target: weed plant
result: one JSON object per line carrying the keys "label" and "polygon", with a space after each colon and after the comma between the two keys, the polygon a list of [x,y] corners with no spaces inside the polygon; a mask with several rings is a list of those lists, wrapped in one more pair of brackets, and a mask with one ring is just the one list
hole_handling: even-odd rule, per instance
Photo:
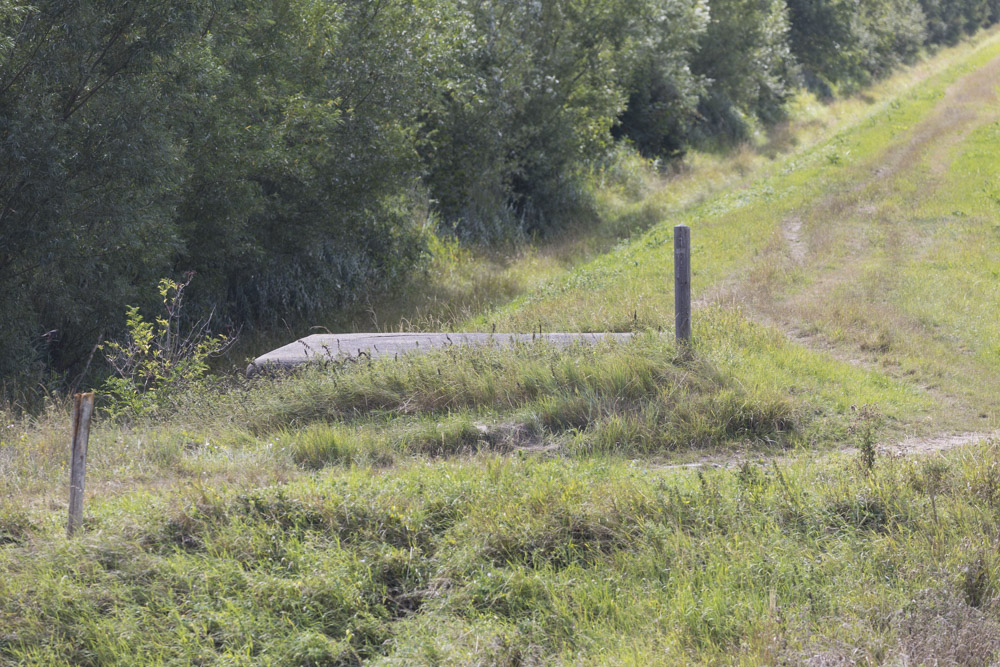
{"label": "weed plant", "polygon": [[874,467],[876,460],[879,431],[883,425],[883,416],[876,405],[867,404],[859,407],[853,405],[851,410],[855,413],[851,425],[850,430],[856,441],[859,455],[859,460],[862,470],[868,475]]}

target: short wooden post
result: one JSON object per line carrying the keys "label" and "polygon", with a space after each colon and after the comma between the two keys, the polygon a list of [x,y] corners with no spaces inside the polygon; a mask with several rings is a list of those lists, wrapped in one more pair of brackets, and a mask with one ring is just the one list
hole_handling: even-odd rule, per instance
{"label": "short wooden post", "polygon": [[678,343],[689,344],[691,339],[691,298],[690,294],[691,278],[691,261],[690,228],[685,225],[676,225],[674,229],[674,257],[675,279],[675,325],[676,339]]}
{"label": "short wooden post", "polygon": [[77,528],[81,527],[83,520],[83,501],[84,493],[86,456],[89,438],[89,429],[94,403],[94,392],[74,394],[72,445],[70,465],[70,481],[69,514],[67,533],[70,538]]}

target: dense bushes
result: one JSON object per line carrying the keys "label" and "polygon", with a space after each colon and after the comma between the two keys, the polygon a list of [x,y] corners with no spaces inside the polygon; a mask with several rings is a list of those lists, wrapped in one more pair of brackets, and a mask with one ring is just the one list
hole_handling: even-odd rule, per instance
{"label": "dense bushes", "polygon": [[793,52],[802,66],[807,83],[827,95],[835,85],[856,86],[888,73],[894,66],[913,59],[925,41],[926,25],[918,0],[863,0],[859,2],[847,2],[840,0],[788,0],[791,23],[789,36]]}
{"label": "dense bushes", "polygon": [[575,207],[579,194],[579,175],[585,163],[601,155],[610,140],[610,130],[622,103],[615,70],[626,52],[634,0],[602,0],[598,3],[563,0],[517,4],[506,0],[456,1],[450,9],[459,38],[447,76],[433,93],[428,105],[428,122],[424,125],[428,173],[426,181],[445,223],[463,236],[485,239],[509,235],[512,229],[538,231],[552,225],[561,213]]}
{"label": "dense bushes", "polygon": [[706,32],[709,20],[709,7],[706,1],[681,0],[677,2],[647,3],[638,19],[641,28],[626,69],[625,88],[629,94],[625,107],[613,132],[616,137],[628,137],[644,155],[661,157],[674,157],[683,153],[690,130],[698,120],[697,105],[706,92],[708,81],[691,71],[691,60]]}
{"label": "dense bushes", "polygon": [[[939,44],[953,44],[958,42],[963,35],[972,33],[988,23],[996,12],[997,3],[993,0],[920,0],[920,4],[926,18],[928,42]],[[992,20],[996,20],[995,15]]]}
{"label": "dense bushes", "polygon": [[291,313],[341,306],[369,289],[385,286],[412,268],[421,252],[420,233],[412,213],[420,172],[414,132],[421,87],[430,85],[425,44],[406,3],[327,3],[314,0],[239,3],[129,2],[125,0],[101,3],[42,2],[37,10],[4,9],[0,101],[4,171],[0,188],[0,309],[12,325],[0,333],[0,373],[24,373],[32,362],[60,371],[80,366],[96,343],[122,328],[125,304],[147,304],[159,277],[195,271],[193,316],[218,305],[217,320],[237,323],[274,320]]}
{"label": "dense bushes", "polygon": [[196,271],[189,313],[198,318],[214,306],[217,322],[269,325],[290,314],[306,315],[338,308],[406,278],[420,263],[428,234],[438,230],[473,242],[515,238],[564,225],[588,204],[585,176],[616,139],[629,139],[648,156],[675,157],[695,142],[740,140],[754,124],[779,118],[784,100],[802,83],[827,91],[861,84],[914,57],[926,45],[951,42],[999,18],[999,0],[547,0],[527,4],[493,0],[212,0],[110,0],[76,3],[41,0],[31,7],[0,0],[0,317],[0,373],[5,378],[57,377],[86,368],[97,343],[123,330],[126,303],[149,307],[158,278]]}
{"label": "dense bushes", "polygon": [[420,233],[411,212],[419,203],[415,195],[420,171],[414,136],[419,103],[433,73],[426,70],[431,55],[406,2],[324,2],[317,0],[252,3],[243,11],[226,10],[211,16],[205,37],[191,42],[171,65],[170,98],[176,138],[190,171],[180,189],[175,222],[182,244],[172,256],[176,270],[195,270],[200,276],[192,287],[225,305],[223,315],[238,321],[273,321],[292,312],[309,312],[345,305],[367,289],[385,286],[412,268],[421,251]]}
{"label": "dense bushes", "polygon": [[5,377],[39,363],[62,369],[77,365],[127,303],[136,301],[138,288],[151,290],[159,274],[165,272],[178,239],[173,226],[174,190],[185,177],[178,146],[167,133],[168,113],[160,103],[152,72],[195,32],[204,19],[197,4],[178,1],[139,8],[133,3],[42,2],[36,11],[8,3],[0,4],[0,156],[0,306],[5,321],[0,330],[0,371]]}
{"label": "dense bushes", "polygon": [[709,134],[720,134],[724,137],[739,138],[745,127],[744,117],[777,120],[782,105],[796,81],[795,66],[789,50],[787,35],[788,25],[784,0],[711,0],[711,20],[692,62],[693,70],[712,82],[700,104],[700,110]]}

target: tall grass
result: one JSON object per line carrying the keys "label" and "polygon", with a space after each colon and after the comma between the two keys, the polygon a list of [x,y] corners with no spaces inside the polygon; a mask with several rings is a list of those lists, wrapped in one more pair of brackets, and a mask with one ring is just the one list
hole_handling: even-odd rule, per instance
{"label": "tall grass", "polygon": [[86,537],[66,542],[55,525],[26,526],[0,550],[0,614],[4,619],[0,656],[11,663],[260,662],[303,664],[378,662],[409,664],[480,662],[692,662],[801,663],[820,655],[833,660],[988,663],[997,655],[997,550],[998,446],[990,442],[941,460],[932,515],[925,463],[892,458],[865,475],[848,459],[774,465],[749,461],[736,469],[709,471],[649,470],[617,459],[550,460],[487,455],[429,466],[419,461],[378,474],[369,468],[333,468],[276,487],[187,487],[146,496],[109,499],[93,506]]}
{"label": "tall grass", "polygon": [[[991,107],[978,105],[966,133],[943,141],[945,161],[907,169],[923,135],[906,128],[938,118],[943,95],[1000,54],[996,33],[926,64],[904,96],[840,109],[861,122],[775,162],[754,149],[720,171],[743,188],[711,197],[712,186],[691,181],[690,199],[664,193],[647,167],[626,155],[602,177],[609,234],[522,256],[475,277],[476,259],[455,246],[438,248],[447,278],[420,321],[479,327],[609,329],[639,332],[631,341],[561,349],[544,344],[445,350],[401,359],[306,368],[289,375],[192,388],[155,416],[94,424],[89,457],[87,523],[77,540],[63,537],[68,410],[57,401],[33,417],[6,416],[0,424],[0,664],[850,664],[993,664],[1000,654],[999,447],[994,439],[932,459],[888,456],[877,446],[905,434],[939,430],[993,410],[995,316],[991,290]],[[680,356],[662,325],[671,319],[669,226],[678,210],[682,220],[697,220],[696,317],[692,353]],[[871,466],[829,450],[851,439],[852,406],[879,404],[885,428],[865,434]],[[800,214],[808,263],[790,257],[781,222]],[[898,167],[886,185],[870,173],[889,159]],[[630,234],[631,240],[583,267],[578,263]],[[719,467],[676,464],[721,456]],[[915,196],[925,166],[934,185]],[[858,204],[883,206],[874,221]],[[921,272],[932,272],[936,283],[921,290]]]}

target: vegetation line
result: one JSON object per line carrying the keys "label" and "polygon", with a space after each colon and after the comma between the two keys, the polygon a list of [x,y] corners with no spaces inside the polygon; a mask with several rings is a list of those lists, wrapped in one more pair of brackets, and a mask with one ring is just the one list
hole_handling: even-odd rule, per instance
{"label": "vegetation line", "polygon": [[[72,541],[64,533],[69,421],[58,392],[19,415],[0,409],[0,664],[532,665],[537,664],[996,664],[1000,654],[1000,446],[991,434],[1000,431],[1000,151],[995,75],[1000,59],[1000,32],[987,32],[871,89],[874,102],[846,97],[820,108],[817,96],[863,83],[927,45],[948,41],[997,18],[991,2],[729,3],[378,3],[293,1],[213,11],[167,3],[109,18],[88,5],[1,9],[0,49],[11,59],[54,57],[52,77],[83,96],[118,67],[142,66],[134,78],[103,83],[59,131],[90,165],[144,149],[126,200],[85,195],[121,181],[123,162],[96,173],[60,159],[61,144],[41,142],[84,208],[74,239],[105,229],[123,245],[93,265],[154,249],[167,233],[172,257],[241,258],[252,294],[227,291],[228,277],[207,270],[190,281],[193,322],[177,315],[188,284],[164,279],[156,308],[135,308],[106,349],[117,365],[89,435],[86,512]],[[560,347],[543,341],[328,363],[254,379],[210,373],[210,358],[229,343],[196,323],[199,302],[218,288],[246,309],[260,296],[296,309],[295,280],[318,261],[345,290],[412,265],[377,262],[402,248],[420,255],[411,231],[433,251],[433,269],[398,291],[399,317],[373,307],[381,322],[444,323],[484,331],[624,331],[629,339]],[[698,300],[690,347],[656,331],[674,316],[672,226],[692,227],[692,295]],[[471,230],[508,233],[558,224],[530,202],[592,204],[591,222],[533,244],[473,250]],[[735,126],[752,136],[784,108],[795,133],[777,131],[728,158],[703,152]],[[687,158],[698,174],[663,179],[624,139],[647,151],[701,146]],[[464,164],[482,202],[504,202],[497,219],[485,217],[449,184]],[[710,84],[708,72],[742,72],[768,62],[751,91]],[[66,65],[75,45],[107,50],[108,73]],[[44,77],[29,66],[9,87],[41,106]],[[15,316],[46,302],[35,292],[0,290]],[[321,240],[348,254],[297,260],[302,229],[304,243]],[[334,243],[322,215],[343,201],[344,244]],[[4,137],[52,136],[41,113]],[[763,32],[707,63],[705,46],[752,33]],[[813,90],[790,101],[781,90],[795,69]],[[144,213],[126,236],[113,233],[128,206]],[[108,291],[107,311],[120,312],[131,282]],[[24,208],[10,200],[21,222],[65,209]],[[508,135],[514,121],[543,134],[555,109],[552,135]],[[618,145],[592,154],[566,137]],[[384,175],[377,197],[353,176]],[[73,346],[52,340],[50,371]],[[149,114],[148,132],[127,125],[133,113]],[[512,68],[502,82],[486,74],[501,60]],[[640,32],[624,7],[663,33]],[[554,147],[565,150],[551,164],[535,158]],[[546,79],[582,64],[580,78]],[[205,242],[209,227],[223,233],[218,248]],[[351,263],[359,246],[374,263]],[[623,136],[607,138],[618,113]],[[690,88],[662,87],[676,75]]]}

